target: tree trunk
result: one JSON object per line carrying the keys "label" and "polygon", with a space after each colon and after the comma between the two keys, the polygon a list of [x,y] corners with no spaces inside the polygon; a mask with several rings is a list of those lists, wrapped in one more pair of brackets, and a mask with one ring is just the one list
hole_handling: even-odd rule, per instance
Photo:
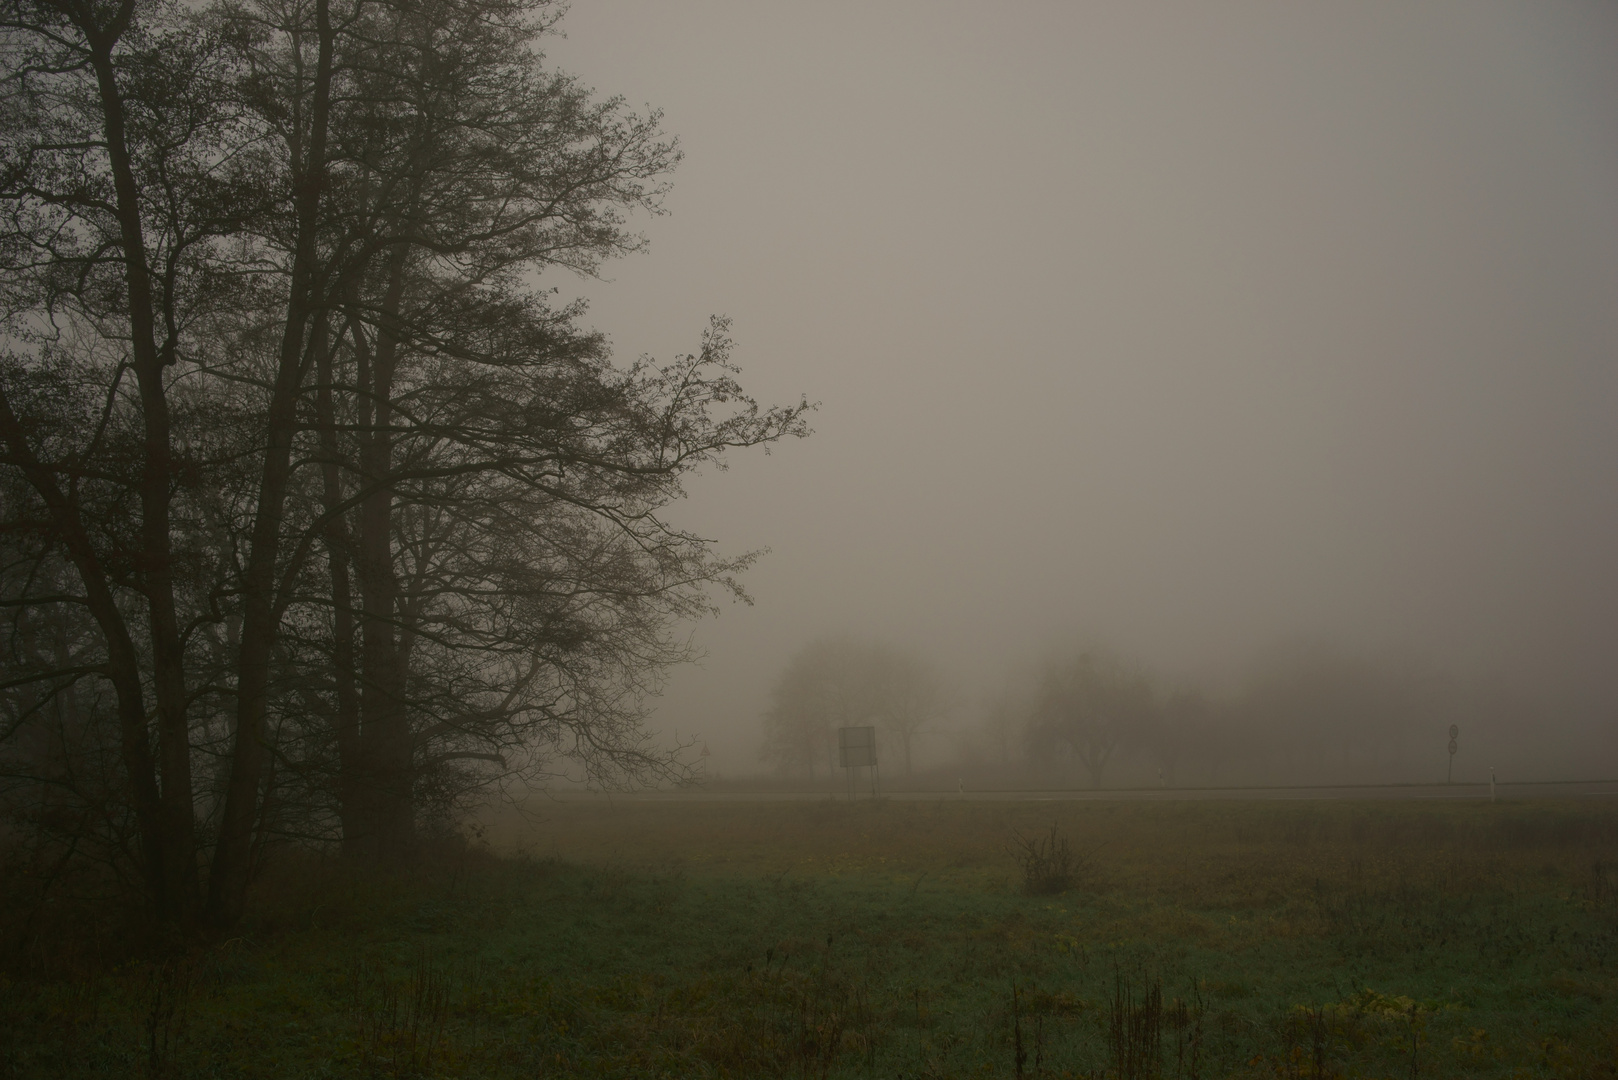
{"label": "tree trunk", "polygon": [[333,614],[333,657],[332,676],[335,686],[335,738],[338,754],[337,794],[344,855],[358,855],[357,841],[364,829],[364,818],[359,704],[354,651],[354,614],[351,575],[352,543],[344,517],[338,511],[343,495],[333,393],[333,356],[323,340],[317,352],[317,384],[316,405],[322,461],[322,506],[328,517],[323,540],[327,551]]}
{"label": "tree trunk", "polygon": [[361,680],[360,704],[365,816],[364,833],[354,846],[365,857],[393,860],[407,856],[414,843],[413,760],[397,629],[398,589],[393,562],[391,469],[392,443],[391,395],[400,342],[393,326],[402,298],[408,246],[397,244],[390,259],[386,291],[381,304],[377,342],[374,352],[366,348],[362,331],[354,334],[362,392],[371,416],[361,422],[360,476],[368,491],[360,504],[357,561],[361,607]]}
{"label": "tree trunk", "polygon": [[0,435],[13,460],[45,502],[86,591],[88,609],[102,632],[107,650],[107,677],[115,689],[120,736],[121,761],[129,786],[139,836],[138,866],[151,898],[154,913],[161,919],[171,918],[172,906],[168,891],[173,877],[168,871],[169,845],[164,826],[164,809],[149,744],[149,735],[138,653],[76,506],[60,489],[50,471],[39,462],[28,445],[4,389],[0,385]]}
{"label": "tree trunk", "polygon": [[252,838],[265,757],[263,742],[270,664],[279,621],[275,576],[297,419],[295,410],[309,356],[304,337],[318,308],[316,267],[320,196],[325,180],[325,161],[333,46],[327,0],[315,0],[318,49],[308,146],[296,178],[295,245],[287,311],[266,427],[266,441],[249,554],[242,581],[243,621],[237,680],[237,713],[225,802],[209,883],[209,916],[218,926],[236,923],[242,913],[248,881]]}
{"label": "tree trunk", "polygon": [[136,375],[144,427],[142,473],[139,486],[141,508],[140,545],[136,566],[147,605],[153,657],[152,684],[157,709],[160,818],[159,830],[163,881],[158,917],[188,921],[195,915],[197,894],[195,830],[183,649],[175,602],[170,551],[171,418],[162,377],[166,359],[157,348],[153,292],[148,268],[139,195],[126,140],[123,99],[117,81],[111,53],[133,15],[133,6],[126,4],[105,28],[95,24],[89,9],[73,11],[90,47],[90,61],[98,84],[124,262],[132,367]]}

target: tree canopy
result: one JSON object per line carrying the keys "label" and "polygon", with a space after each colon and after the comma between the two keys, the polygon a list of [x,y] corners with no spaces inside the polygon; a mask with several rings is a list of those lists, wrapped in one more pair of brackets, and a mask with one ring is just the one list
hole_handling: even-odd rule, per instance
{"label": "tree canopy", "polygon": [[541,282],[557,270],[585,274],[642,244],[629,215],[657,211],[680,152],[659,123],[546,67],[539,47],[558,15],[544,0],[225,0],[203,5],[7,0],[0,9],[0,299],[0,601],[9,631],[0,688],[0,778],[39,850],[74,851],[132,871],[160,918],[232,923],[263,845],[284,838],[339,841],[354,856],[401,857],[423,825],[490,783],[543,776],[564,756],[602,778],[669,769],[642,726],[642,697],[687,650],[672,624],[711,609],[711,588],[733,591],[751,556],[727,557],[662,515],[692,469],[738,449],[805,434],[805,404],[760,407],[738,385],[726,321],[713,319],[697,348],[665,364],[614,365],[603,338]]}

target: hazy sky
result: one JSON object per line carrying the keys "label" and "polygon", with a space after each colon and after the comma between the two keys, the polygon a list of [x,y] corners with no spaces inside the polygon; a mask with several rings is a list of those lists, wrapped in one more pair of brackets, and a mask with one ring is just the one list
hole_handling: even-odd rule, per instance
{"label": "hazy sky", "polygon": [[818,399],[814,437],[698,479],[676,519],[736,550],[772,548],[747,581],[756,601],[695,628],[709,659],[675,675],[653,725],[705,737],[722,772],[754,770],[767,685],[793,651],[817,634],[841,631],[908,644],[947,667],[966,701],[1007,661],[1061,641],[1103,640],[1174,675],[1234,670],[1264,648],[1298,635],[1413,653],[1463,673],[1487,669],[1596,685],[1618,672],[1618,3],[1031,3],[577,0],[549,56],[603,92],[660,108],[686,153],[664,216],[644,222],[652,250],[608,268],[610,283],[552,282],[584,295],[623,359],[690,349],[710,312],[732,315],[745,385],[765,400]]}

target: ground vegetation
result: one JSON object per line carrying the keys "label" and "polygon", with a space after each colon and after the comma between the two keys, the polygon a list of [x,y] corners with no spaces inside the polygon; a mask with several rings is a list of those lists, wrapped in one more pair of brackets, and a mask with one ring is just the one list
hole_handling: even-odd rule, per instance
{"label": "ground vegetation", "polygon": [[[952,799],[771,802],[607,800],[544,802],[540,816],[491,821],[487,839],[520,857],[451,848],[405,874],[367,876],[340,862],[283,857],[254,887],[240,937],[158,963],[134,955],[114,932],[85,923],[7,957],[0,993],[0,1074],[23,1076],[441,1076],[1368,1077],[1612,1077],[1618,1013],[1618,817],[1605,803],[985,802]],[[1016,838],[1052,835],[1088,856],[1065,892],[1027,892]]]}

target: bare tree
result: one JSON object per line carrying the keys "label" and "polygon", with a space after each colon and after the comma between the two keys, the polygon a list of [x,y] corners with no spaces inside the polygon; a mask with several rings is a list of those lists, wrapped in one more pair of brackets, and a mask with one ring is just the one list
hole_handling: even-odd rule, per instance
{"label": "bare tree", "polygon": [[862,661],[865,682],[876,722],[898,742],[903,758],[905,775],[912,775],[914,745],[918,736],[944,713],[943,687],[935,669],[919,657],[891,646],[871,646]]}
{"label": "bare tree", "polygon": [[835,728],[846,726],[878,725],[893,736],[901,748],[906,774],[912,771],[914,739],[943,709],[942,691],[935,670],[918,658],[892,646],[861,643],[844,636],[819,639],[797,652],[771,689],[771,706],[766,715],[763,756],[785,772],[802,771],[813,777],[817,761],[824,758],[834,765]]}
{"label": "bare tree", "polygon": [[1020,749],[1033,710],[1029,702],[1029,689],[1023,680],[1008,677],[1005,682],[991,693],[984,702],[980,725],[981,735],[997,766],[1004,768],[1012,765],[1014,753]]}
{"label": "bare tree", "polygon": [[1150,680],[1142,673],[1117,660],[1087,652],[1068,662],[1048,664],[1041,677],[1039,697],[1030,726],[1030,739],[1036,746],[1065,745],[1088,773],[1092,787],[1099,788],[1106,767],[1125,740],[1149,722],[1155,703]]}
{"label": "bare tree", "polygon": [[1137,730],[1137,738],[1144,750],[1157,765],[1162,782],[1171,785],[1176,782],[1178,767],[1184,758],[1207,740],[1215,715],[1214,706],[1202,692],[1192,687],[1179,687],[1146,714]]}
{"label": "bare tree", "polygon": [[646,760],[636,697],[680,651],[667,622],[705,610],[707,587],[731,588],[747,558],[724,559],[659,516],[688,470],[731,449],[803,433],[803,406],[762,410],[736,386],[722,324],[690,355],[666,367],[613,368],[599,337],[576,327],[582,309],[550,307],[532,275],[550,266],[583,273],[640,244],[623,215],[654,210],[677,153],[657,124],[543,69],[533,43],[553,24],[544,2],[391,3],[386,0],[232,0],[205,8],[8,0],[0,10],[0,47],[7,59],[0,137],[0,285],[7,350],[0,360],[0,468],[4,468],[5,600],[15,626],[94,626],[93,636],[54,653],[28,644],[0,692],[20,724],[48,707],[68,710],[85,679],[110,687],[137,866],[158,917],[188,921],[199,911],[197,821],[214,833],[206,912],[221,925],[236,920],[266,828],[322,835],[332,819],[357,850],[396,854],[408,849],[422,792],[502,775],[517,752],[564,748],[604,767]]}
{"label": "bare tree", "polygon": [[1453,708],[1453,696],[1433,672],[1404,660],[1358,656],[1318,643],[1294,643],[1271,654],[1252,673],[1231,706],[1232,725],[1248,737],[1250,756],[1279,767],[1288,778],[1381,775],[1398,758],[1405,739],[1424,722],[1443,729],[1447,709]]}
{"label": "bare tree", "polygon": [[686,654],[662,636],[667,619],[706,610],[704,586],[730,587],[746,560],[721,560],[697,537],[667,527],[658,510],[680,494],[679,477],[726,450],[802,433],[803,405],[763,411],[735,385],[723,323],[712,326],[700,349],[667,368],[612,369],[599,336],[574,329],[579,308],[550,309],[524,276],[553,265],[591,273],[603,258],[640,246],[619,215],[625,207],[655,210],[676,151],[657,131],[657,119],[629,115],[615,102],[596,104],[571,80],[541,72],[530,43],[543,26],[510,18],[523,9],[418,3],[376,10],[369,40],[384,42],[363,70],[369,112],[340,145],[353,193],[347,205],[365,252],[332,296],[343,322],[315,402],[327,470],[320,483],[332,591],[337,649],[353,667],[338,686],[344,837],[349,850],[385,856],[409,849],[420,777],[447,792],[446,768],[501,773],[535,744],[569,730],[574,754],[596,770],[651,765],[638,733],[638,699],[652,673]]}
{"label": "bare tree", "polygon": [[[188,636],[195,619],[196,554],[182,550],[188,530],[176,511],[191,483],[183,406],[176,412],[175,383],[194,370],[184,353],[184,336],[194,311],[216,301],[221,238],[242,221],[241,170],[226,154],[232,122],[216,41],[189,32],[182,19],[121,4],[10,2],[0,9],[0,46],[7,54],[0,198],[10,210],[3,239],[6,351],[0,382],[0,460],[29,486],[6,510],[44,525],[29,557],[71,565],[78,585],[60,594],[15,593],[15,602],[82,605],[101,636],[99,673],[116,691],[125,782],[138,828],[138,862],[155,911],[163,918],[190,919],[198,902],[189,715]],[[156,759],[148,730],[148,700],[156,719]]]}
{"label": "bare tree", "polygon": [[765,740],[761,755],[784,773],[802,773],[812,778],[822,760],[831,769],[836,769],[834,728],[867,723],[871,711],[859,664],[860,648],[844,636],[816,640],[798,651],[772,685],[769,708],[764,717]]}

